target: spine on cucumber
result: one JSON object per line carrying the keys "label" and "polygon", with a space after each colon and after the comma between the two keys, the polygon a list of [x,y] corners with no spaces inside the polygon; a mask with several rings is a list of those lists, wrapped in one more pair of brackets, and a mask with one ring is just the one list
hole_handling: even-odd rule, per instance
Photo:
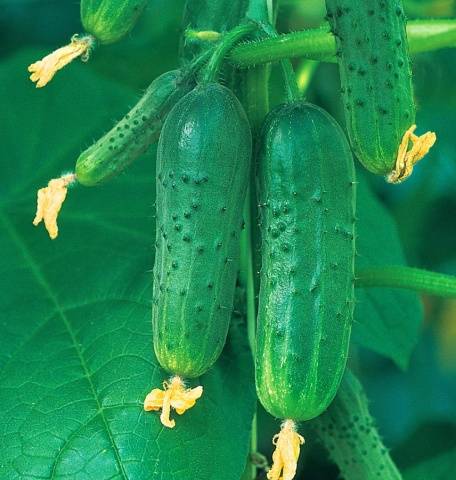
{"label": "spine on cucumber", "polygon": [[219,84],[211,83],[199,86],[182,98],[169,113],[160,136],[157,155],[156,209],[157,213],[156,249],[152,316],[154,348],[158,360],[165,370],[186,378],[196,377],[206,372],[218,357],[225,343],[232,308],[239,255],[239,238],[242,220],[242,210],[249,176],[251,148],[251,133],[245,114],[240,103],[231,91]]}
{"label": "spine on cucumber", "polygon": [[84,186],[93,186],[99,184],[120,172],[147,150],[148,147],[158,139],[163,121],[169,111],[179,99],[189,92],[192,85],[189,79],[184,79],[182,72],[175,70],[161,75],[153,81],[137,104],[108,132],[94,144],[83,152],[78,158],[75,171],[77,180]]}
{"label": "spine on cucumber", "polygon": [[276,417],[301,421],[316,417],[326,409],[335,396],[345,368],[353,314],[354,298],[353,280],[354,272],[355,177],[351,152],[342,130],[328,113],[304,101],[278,106],[266,118],[260,138],[258,185],[261,209],[262,263],[258,316],[256,355],[256,385],[259,399],[268,412]]}
{"label": "spine on cucumber", "polygon": [[81,21],[86,32],[92,35],[96,40],[102,44],[108,44],[116,42],[129,33],[134,26],[147,5],[148,0],[81,0],[80,11]]}
{"label": "spine on cucumber", "polygon": [[355,155],[364,166],[373,173],[385,175],[390,173],[395,168],[400,144],[405,134],[415,122],[415,108],[413,95],[412,76],[406,33],[406,20],[401,0],[366,0],[359,2],[348,0],[326,0],[327,15],[332,31],[336,38],[337,52],[346,122],[350,140]]}

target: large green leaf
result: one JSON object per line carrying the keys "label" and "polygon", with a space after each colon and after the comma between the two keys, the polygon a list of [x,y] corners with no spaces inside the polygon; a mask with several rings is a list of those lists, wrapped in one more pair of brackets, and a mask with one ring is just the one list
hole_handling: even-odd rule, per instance
{"label": "large green leaf", "polygon": [[105,129],[133,101],[134,95],[107,80],[96,77],[86,65],[74,64],[44,90],[36,90],[27,78],[26,65],[39,54],[27,51],[5,62],[0,68],[2,106],[8,117],[1,130],[2,159],[2,185],[0,191],[0,240],[2,258],[0,353],[0,479],[64,479],[87,480],[127,479],[136,480],[239,479],[246,461],[254,402],[252,365],[242,326],[233,326],[231,340],[217,365],[199,380],[204,387],[204,394],[195,407],[177,419],[175,430],[163,428],[156,413],[144,413],[141,403],[149,389],[160,386],[166,375],[159,367],[152,352],[150,310],[154,229],[153,212],[154,190],[154,162],[152,153],[143,157],[132,170],[107,186],[94,189],[75,188],[70,191],[60,217],[60,236],[54,241],[49,240],[42,226],[32,227],[36,188],[44,185],[49,178],[71,168],[80,149]]}
{"label": "large green leaf", "polygon": [[408,469],[404,472],[404,480],[453,480],[455,476],[456,464],[456,448],[424,461],[415,466]]}
{"label": "large green leaf", "polygon": [[[407,366],[413,348],[416,344],[423,316],[419,297],[414,293],[399,289],[379,288],[356,288],[355,322],[353,331],[354,341],[392,359],[403,369]],[[359,175],[357,206],[357,247],[356,268],[360,269],[364,267],[378,265],[402,265],[406,263],[400,242],[394,222],[390,215],[367,186],[364,176]]]}

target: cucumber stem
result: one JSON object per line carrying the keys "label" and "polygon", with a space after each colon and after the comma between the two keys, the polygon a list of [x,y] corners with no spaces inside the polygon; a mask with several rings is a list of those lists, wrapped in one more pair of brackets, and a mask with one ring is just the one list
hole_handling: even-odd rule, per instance
{"label": "cucumber stem", "polygon": [[353,374],[347,370],[337,395],[328,409],[321,415],[309,423],[309,428],[316,433],[320,440],[327,450],[330,457],[339,468],[342,478],[350,480],[401,480],[402,476],[390,456],[379,435],[373,419],[368,410],[368,401],[361,384]]}
{"label": "cucumber stem", "polygon": [[357,270],[355,284],[358,287],[381,287],[400,288],[418,291],[422,293],[444,297],[456,297],[456,276],[448,275],[416,268],[404,266],[382,266],[380,267],[370,267]]}
{"label": "cucumber stem", "polygon": [[[274,38],[262,39],[236,46],[229,56],[229,61],[241,68],[277,61],[287,58],[303,57],[326,62],[336,62],[336,46],[335,39],[327,24],[323,24],[321,27],[280,35]],[[413,54],[445,48],[456,48],[456,19],[420,19],[407,22],[407,33],[410,53]]]}
{"label": "cucumber stem", "polygon": [[[282,73],[284,80],[285,85],[287,100],[290,102],[297,101],[300,97],[300,93],[295,75],[291,61],[288,59],[284,59],[280,61],[281,65]],[[262,24],[263,30],[267,33],[270,38],[277,38],[278,34],[276,30],[269,24]]]}
{"label": "cucumber stem", "polygon": [[215,48],[209,61],[203,70],[201,80],[202,83],[208,83],[216,81],[222,63],[228,53],[234,46],[238,42],[243,38],[254,31],[257,27],[255,23],[250,22],[239,25],[223,35],[223,36]]}

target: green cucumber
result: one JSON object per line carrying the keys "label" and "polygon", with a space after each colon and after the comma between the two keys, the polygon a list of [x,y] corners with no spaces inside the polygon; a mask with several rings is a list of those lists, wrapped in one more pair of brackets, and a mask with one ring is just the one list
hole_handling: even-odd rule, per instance
{"label": "green cucumber", "polygon": [[174,104],[190,90],[192,86],[188,79],[184,79],[181,71],[175,70],[163,74],[153,81],[137,104],[108,132],[95,143],[82,153],[77,160],[75,172],[78,182],[85,186],[94,186],[117,174],[147,150],[148,147],[158,139],[164,118]]}
{"label": "green cucumber", "polygon": [[325,413],[311,422],[309,426],[317,435],[322,443],[326,448],[330,457],[338,466],[341,474],[341,478],[353,480],[401,480],[402,476],[394,463],[377,430],[375,422],[368,409],[368,400],[362,386],[356,377],[347,369],[336,397]]}
{"label": "green cucumber", "polygon": [[352,155],[344,133],[331,116],[317,106],[300,101],[278,106],[267,116],[260,136],[258,178],[259,201],[261,209],[262,263],[258,313],[256,356],[256,384],[258,397],[267,411],[275,417],[302,421],[316,417],[327,408],[336,393],[345,368],[353,314],[354,298],[354,263],[355,177]]}
{"label": "green cucumber", "polygon": [[81,20],[85,31],[93,36],[96,40],[102,44],[108,44],[116,42],[129,33],[134,26],[147,5],[148,0],[81,0],[80,9]]}
{"label": "green cucumber", "polygon": [[406,33],[406,20],[401,0],[365,0],[361,2],[350,0],[326,0],[327,16],[337,43],[337,53],[347,129],[354,153],[362,164],[371,172],[384,175],[389,173],[394,169],[400,143],[405,133],[415,122],[415,108],[411,75],[411,68]]}
{"label": "green cucumber", "polygon": [[155,260],[152,316],[154,349],[159,362],[164,369],[179,376],[189,378],[196,377],[206,372],[218,357],[225,343],[231,315],[239,256],[239,238],[241,229],[243,205],[250,171],[251,135],[247,119],[240,103],[231,91],[215,82],[198,86],[175,105],[167,117],[160,135],[157,154],[156,213],[156,253]]}

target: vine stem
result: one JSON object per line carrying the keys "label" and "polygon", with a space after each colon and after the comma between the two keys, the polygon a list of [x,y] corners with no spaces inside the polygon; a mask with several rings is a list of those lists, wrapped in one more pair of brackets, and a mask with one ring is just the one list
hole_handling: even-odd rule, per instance
{"label": "vine stem", "polygon": [[202,72],[201,81],[204,83],[208,83],[216,80],[219,71],[222,63],[228,53],[233,47],[237,43],[244,37],[258,28],[256,24],[252,22],[248,22],[240,25],[225,34],[215,48],[213,54]]}
{"label": "vine stem", "polygon": [[[334,36],[330,31],[329,24],[325,24],[321,27],[282,35],[277,37],[258,40],[236,46],[230,54],[229,59],[235,66],[242,68],[281,60],[285,58],[302,57],[322,61],[335,62],[336,45]],[[407,33],[410,52],[413,54],[423,52],[436,50],[448,47],[456,47],[456,19],[420,19],[407,22]]]}
{"label": "vine stem", "polygon": [[371,267],[357,270],[355,284],[358,287],[383,287],[400,288],[412,290],[431,295],[446,297],[456,297],[456,277],[451,275],[442,274],[421,269],[404,266],[384,266],[380,267]]}

